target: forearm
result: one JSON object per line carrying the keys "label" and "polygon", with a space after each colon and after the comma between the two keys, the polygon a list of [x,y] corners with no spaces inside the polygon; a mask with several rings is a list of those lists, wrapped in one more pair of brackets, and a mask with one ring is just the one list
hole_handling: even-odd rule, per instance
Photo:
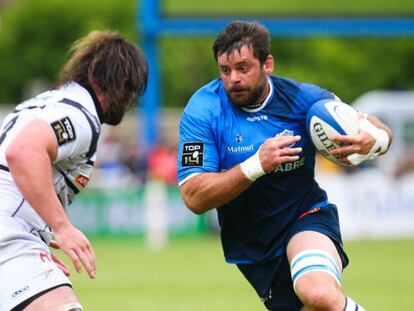
{"label": "forearm", "polygon": [[186,205],[190,210],[197,214],[201,214],[209,210],[213,209],[229,202],[249,187],[253,182],[243,174],[239,165],[238,165],[227,171],[218,173],[204,173],[193,177],[181,186],[180,189]]}

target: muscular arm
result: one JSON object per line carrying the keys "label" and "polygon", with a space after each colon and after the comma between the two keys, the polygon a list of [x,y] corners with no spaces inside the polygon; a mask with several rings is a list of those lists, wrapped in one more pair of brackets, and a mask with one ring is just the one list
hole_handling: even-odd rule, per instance
{"label": "muscular arm", "polygon": [[183,199],[187,207],[196,214],[200,214],[229,202],[249,187],[253,182],[243,174],[239,164],[226,172],[214,173],[204,173],[194,176],[180,187]]}
{"label": "muscular arm", "polygon": [[[191,178],[180,187],[183,199],[187,207],[196,214],[201,214],[209,210],[227,203],[238,196],[252,184],[252,181],[242,172],[240,163],[229,170],[224,172],[214,173],[202,173]],[[283,163],[292,162],[299,159],[298,154],[303,150],[300,148],[288,148],[286,147],[298,141],[301,137],[296,136],[292,137],[276,137],[268,139],[264,142],[259,151],[259,157],[263,171],[267,173],[274,171],[277,166]]]}
{"label": "muscular arm", "polygon": [[10,144],[6,151],[6,157],[10,171],[17,186],[27,201],[53,230],[56,240],[60,247],[71,259],[77,271],[81,270],[82,263],[91,278],[95,277],[95,258],[93,251],[89,242],[82,232],[75,228],[69,220],[60,202],[54,188],[51,164],[57,155],[57,142],[49,125],[45,120],[35,119],[27,124],[17,135]]}
{"label": "muscular arm", "polygon": [[57,229],[61,226],[67,225],[68,220],[63,208],[55,192],[53,184],[51,165],[57,154],[57,144],[49,125],[44,121],[39,119],[32,121],[24,128],[20,132],[14,139],[6,150],[6,156],[9,168],[16,184],[25,198],[30,204],[39,214],[53,229]]}

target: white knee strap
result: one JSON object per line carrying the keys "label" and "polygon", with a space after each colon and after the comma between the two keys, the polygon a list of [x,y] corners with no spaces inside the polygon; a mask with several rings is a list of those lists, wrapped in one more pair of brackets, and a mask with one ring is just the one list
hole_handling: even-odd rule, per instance
{"label": "white knee strap", "polygon": [[305,274],[309,272],[315,271],[319,271],[327,273],[333,277],[340,287],[341,285],[341,274],[339,270],[336,262],[331,255],[326,252],[319,250],[307,250],[301,252],[295,256],[291,262],[291,273],[294,289],[298,279]]}
{"label": "white knee strap", "polygon": [[83,309],[80,303],[71,303],[66,305],[65,305],[58,309],[57,311],[83,311]]}

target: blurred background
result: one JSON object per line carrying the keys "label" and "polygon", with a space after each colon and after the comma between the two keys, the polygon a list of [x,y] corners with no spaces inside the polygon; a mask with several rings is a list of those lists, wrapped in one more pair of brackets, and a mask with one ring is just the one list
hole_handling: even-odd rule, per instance
{"label": "blurred background", "polygon": [[227,21],[237,19],[258,20],[270,27],[272,34],[271,51],[276,61],[275,74],[320,85],[332,91],[344,101],[363,111],[377,115],[393,129],[395,136],[393,144],[388,154],[360,167],[343,169],[319,157],[317,163],[317,179],[338,206],[345,243],[351,262],[344,275],[344,286],[347,293],[369,310],[411,310],[414,303],[414,269],[412,265],[414,252],[414,2],[407,0],[386,1],[382,0],[314,0],[310,2],[298,0],[213,0],[207,1],[185,0],[0,0],[0,120],[17,103],[53,86],[60,68],[65,61],[70,43],[94,29],[112,29],[120,32],[143,47],[150,61],[150,85],[147,93],[119,128],[104,127],[98,150],[97,168],[89,187],[71,206],[69,213],[74,223],[92,239],[98,259],[98,278],[92,282],[84,275],[73,275],[73,284],[87,310],[264,310],[258,298],[235,267],[224,263],[218,233],[215,211],[199,216],[193,215],[184,207],[176,182],[178,123],[183,108],[194,91],[218,75],[211,47],[215,35]]}

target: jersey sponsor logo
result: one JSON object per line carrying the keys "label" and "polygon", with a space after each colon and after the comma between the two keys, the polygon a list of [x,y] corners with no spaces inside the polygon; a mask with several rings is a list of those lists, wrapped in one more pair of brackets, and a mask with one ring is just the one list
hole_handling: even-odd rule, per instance
{"label": "jersey sponsor logo", "polygon": [[247,117],[246,120],[250,122],[262,121],[263,120],[268,120],[268,116],[266,115],[261,115],[259,116]]}
{"label": "jersey sponsor logo", "polygon": [[60,146],[76,139],[76,134],[72,123],[68,117],[59,120],[51,123],[51,125],[57,139],[59,147]]}
{"label": "jersey sponsor logo", "polygon": [[296,161],[282,164],[279,165],[274,172],[276,173],[281,172],[287,172],[298,169],[299,168],[303,166],[305,162],[305,157],[303,157]]}
{"label": "jersey sponsor logo", "polygon": [[76,182],[84,188],[85,188],[89,181],[89,178],[86,176],[82,175],[78,175],[75,179]]}
{"label": "jersey sponsor logo", "polygon": [[196,166],[202,166],[203,164],[203,157],[204,143],[200,142],[192,142],[188,143],[184,143],[183,146],[182,159],[181,163],[183,167]]}
{"label": "jersey sponsor logo", "polygon": [[17,290],[11,295],[12,297],[13,298],[14,298],[21,294],[29,289],[29,286],[27,285]]}
{"label": "jersey sponsor logo", "polygon": [[227,147],[227,151],[230,153],[241,153],[250,152],[254,150],[254,147],[252,143],[251,145],[245,146],[229,146]]}

